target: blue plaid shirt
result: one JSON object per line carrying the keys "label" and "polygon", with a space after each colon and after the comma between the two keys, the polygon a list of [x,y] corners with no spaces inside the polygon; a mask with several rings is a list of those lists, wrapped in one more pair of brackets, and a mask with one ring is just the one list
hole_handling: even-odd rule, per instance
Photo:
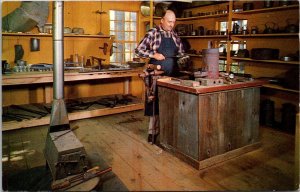
{"label": "blue plaid shirt", "polygon": [[161,43],[161,35],[164,35],[164,37],[172,37],[178,50],[178,54],[184,53],[183,45],[180,38],[179,37],[175,31],[173,30],[169,32],[163,30],[161,26],[159,26],[149,30],[145,36],[141,41],[135,50],[136,55],[140,57],[150,57],[156,53]]}

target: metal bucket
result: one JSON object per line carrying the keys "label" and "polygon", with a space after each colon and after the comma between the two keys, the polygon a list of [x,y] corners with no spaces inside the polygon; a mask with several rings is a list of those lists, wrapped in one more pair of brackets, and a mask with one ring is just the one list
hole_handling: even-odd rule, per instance
{"label": "metal bucket", "polygon": [[208,78],[215,79],[219,78],[219,50],[218,48],[215,48],[211,49],[204,49],[202,50],[203,58],[202,56],[203,63],[205,67],[207,72],[208,72]]}

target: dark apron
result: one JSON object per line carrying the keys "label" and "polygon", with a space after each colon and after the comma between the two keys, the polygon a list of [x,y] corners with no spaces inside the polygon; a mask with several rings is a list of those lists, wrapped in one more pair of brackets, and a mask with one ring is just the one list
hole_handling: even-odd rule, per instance
{"label": "dark apron", "polygon": [[[160,53],[165,56],[166,59],[161,61],[151,58],[149,62],[151,64],[157,65],[161,65],[162,69],[164,72],[163,76],[164,75],[169,76],[174,76],[176,70],[177,64],[177,59],[173,56],[176,56],[178,52],[178,48],[177,48],[175,43],[172,38],[173,37],[167,38],[163,36],[165,35],[161,34],[162,38],[162,40],[160,46],[156,52]],[[153,116],[153,102],[148,102],[147,100],[147,96],[146,94],[145,105],[145,116]],[[159,115],[158,93],[157,88],[156,86],[155,97],[155,115]]]}

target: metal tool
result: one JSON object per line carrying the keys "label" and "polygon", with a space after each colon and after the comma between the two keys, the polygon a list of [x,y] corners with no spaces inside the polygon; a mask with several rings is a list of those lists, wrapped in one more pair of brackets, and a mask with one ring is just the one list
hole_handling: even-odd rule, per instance
{"label": "metal tool", "polygon": [[86,181],[104,174],[109,172],[113,170],[111,169],[113,168],[109,167],[103,170],[99,170],[99,168],[98,166],[89,170],[84,173],[80,174],[70,178],[58,183],[53,183],[51,187],[52,190],[66,190],[76,186],[82,183],[86,182]]}

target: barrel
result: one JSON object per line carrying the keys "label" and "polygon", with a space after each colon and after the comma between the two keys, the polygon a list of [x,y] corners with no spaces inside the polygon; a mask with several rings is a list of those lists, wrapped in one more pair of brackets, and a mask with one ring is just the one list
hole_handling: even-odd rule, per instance
{"label": "barrel", "polygon": [[202,56],[203,63],[205,67],[208,74],[208,78],[212,79],[216,79],[219,78],[219,49],[217,48],[214,48],[210,49],[204,49],[202,50],[203,58]]}
{"label": "barrel", "polygon": [[261,102],[260,117],[260,123],[263,125],[270,126],[268,127],[273,127],[275,122],[275,105],[274,101],[270,100],[271,99],[266,99]]}
{"label": "barrel", "polygon": [[281,114],[281,128],[285,131],[292,133],[295,133],[296,121],[296,115],[297,111],[296,110],[296,106],[290,103],[285,103],[282,105]]}

